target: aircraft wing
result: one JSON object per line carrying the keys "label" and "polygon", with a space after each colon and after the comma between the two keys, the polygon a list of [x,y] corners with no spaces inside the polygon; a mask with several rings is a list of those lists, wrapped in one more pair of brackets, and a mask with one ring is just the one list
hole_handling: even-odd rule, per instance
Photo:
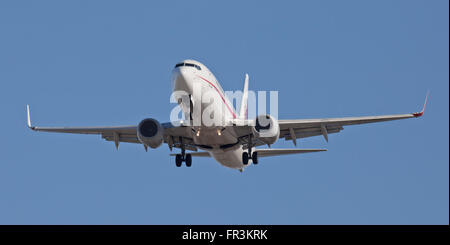
{"label": "aircraft wing", "polygon": [[[120,141],[121,142],[133,143],[142,144],[137,137],[137,125],[115,126],[86,127],[37,127],[31,125],[29,106],[27,104],[27,124],[29,128],[35,131],[81,134],[88,134],[101,135],[104,140],[115,142],[117,149]],[[164,142],[174,147],[181,147],[181,142],[185,144],[185,148],[194,151],[198,149],[194,146],[190,130],[184,126],[173,126],[170,122],[161,124],[164,129]]]}
{"label": "aircraft wing", "polygon": [[379,122],[388,121],[411,118],[420,116],[415,113],[411,114],[387,115],[381,116],[353,117],[339,118],[315,119],[305,119],[283,120],[279,120],[280,132],[280,138],[284,138],[287,140],[295,140],[299,138],[303,138],[321,135],[328,141],[328,134],[340,132],[345,126],[372,123]]}
{"label": "aircraft wing", "polygon": [[376,116],[350,117],[338,118],[316,119],[305,119],[283,120],[279,120],[280,132],[280,138],[284,138],[287,140],[293,140],[296,145],[296,138],[302,138],[321,135],[328,141],[328,134],[332,133],[336,133],[343,130],[343,126],[355,125],[388,121],[411,118],[421,117],[424,113],[426,106],[428,95],[430,93],[427,93],[422,111],[414,113],[390,115]]}
{"label": "aircraft wing", "polygon": [[[423,108],[421,112],[405,114],[374,116],[353,117],[335,118],[313,119],[302,119],[278,120],[280,131],[279,139],[283,138],[286,140],[292,140],[296,146],[296,139],[322,135],[328,142],[328,134],[337,133],[344,129],[343,127],[346,126],[363,124],[380,122],[404,119],[421,117],[424,113],[428,96],[427,94]],[[251,134],[251,129],[247,126],[239,126],[234,128],[244,146],[246,150],[248,141],[247,136]],[[254,147],[266,144],[255,139]]]}

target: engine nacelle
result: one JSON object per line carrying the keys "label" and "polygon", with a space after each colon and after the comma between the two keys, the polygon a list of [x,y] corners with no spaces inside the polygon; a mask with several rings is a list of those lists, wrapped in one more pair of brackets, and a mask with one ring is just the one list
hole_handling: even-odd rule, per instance
{"label": "engine nacelle", "polygon": [[137,128],[137,136],[140,142],[152,148],[156,148],[160,146],[161,145],[163,141],[164,129],[158,121],[154,119],[150,118],[146,119],[145,119],[140,122]]}
{"label": "engine nacelle", "polygon": [[270,145],[274,143],[278,140],[280,133],[279,125],[277,120],[271,116],[269,115],[259,115],[255,120],[254,125],[256,125],[252,127],[252,132],[254,136],[265,143]]}

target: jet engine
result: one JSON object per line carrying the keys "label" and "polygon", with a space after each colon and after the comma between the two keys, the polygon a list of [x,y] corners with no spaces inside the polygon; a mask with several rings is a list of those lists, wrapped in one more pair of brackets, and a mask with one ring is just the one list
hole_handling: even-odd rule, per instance
{"label": "jet engine", "polygon": [[280,133],[279,125],[277,120],[271,116],[269,115],[260,115],[256,117],[254,124],[255,126],[252,127],[252,132],[254,136],[265,143],[270,145],[274,143],[278,140]]}
{"label": "jet engine", "polygon": [[159,147],[162,143],[163,141],[164,129],[158,121],[154,119],[150,118],[146,119],[145,119],[140,122],[137,128],[137,136],[140,142],[147,146],[150,146],[151,148],[155,148]]}

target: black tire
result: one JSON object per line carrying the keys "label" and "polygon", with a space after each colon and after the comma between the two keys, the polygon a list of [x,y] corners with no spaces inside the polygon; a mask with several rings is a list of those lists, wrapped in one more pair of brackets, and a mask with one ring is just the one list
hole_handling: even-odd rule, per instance
{"label": "black tire", "polygon": [[254,165],[258,164],[258,159],[257,152],[253,152],[252,155],[252,160],[253,164],[256,164]]}
{"label": "black tire", "polygon": [[191,154],[186,154],[186,157],[185,162],[187,167],[191,167],[192,163],[192,158]]}
{"label": "black tire", "polygon": [[177,154],[175,159],[176,161],[176,165],[177,167],[181,167],[183,159],[182,160],[182,156],[181,154]]}
{"label": "black tire", "polygon": [[242,155],[242,161],[244,165],[247,165],[249,160],[249,156],[247,152],[243,152]]}

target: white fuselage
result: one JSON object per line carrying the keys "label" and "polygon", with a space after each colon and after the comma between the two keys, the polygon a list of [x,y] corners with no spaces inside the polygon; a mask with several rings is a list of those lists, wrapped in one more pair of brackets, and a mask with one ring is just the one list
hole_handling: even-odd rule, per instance
{"label": "white fuselage", "polygon": [[[243,150],[241,144],[238,144],[238,140],[232,127],[223,128],[223,122],[227,125],[231,125],[231,121],[238,116],[232,104],[226,96],[218,81],[208,68],[204,65],[197,61],[191,60],[187,60],[180,62],[186,64],[193,64],[198,66],[198,68],[192,66],[182,65],[174,68],[172,75],[173,85],[173,91],[183,91],[190,95],[194,108],[200,111],[200,116],[211,111],[220,113],[220,115],[214,114],[214,118],[221,121],[214,121],[215,124],[211,126],[206,126],[202,123],[198,126],[191,126],[194,130],[193,139],[198,148],[206,151],[217,161],[224,166],[236,169],[242,169],[248,165],[243,165],[242,156]],[[181,108],[187,115],[190,111],[190,108],[186,106],[181,106]],[[207,102],[212,97],[215,103],[206,103],[205,100],[206,95],[208,97]],[[191,120],[197,120],[204,123],[196,117]],[[201,104],[201,109],[198,108],[200,102]],[[198,88],[202,88],[199,94]]]}

